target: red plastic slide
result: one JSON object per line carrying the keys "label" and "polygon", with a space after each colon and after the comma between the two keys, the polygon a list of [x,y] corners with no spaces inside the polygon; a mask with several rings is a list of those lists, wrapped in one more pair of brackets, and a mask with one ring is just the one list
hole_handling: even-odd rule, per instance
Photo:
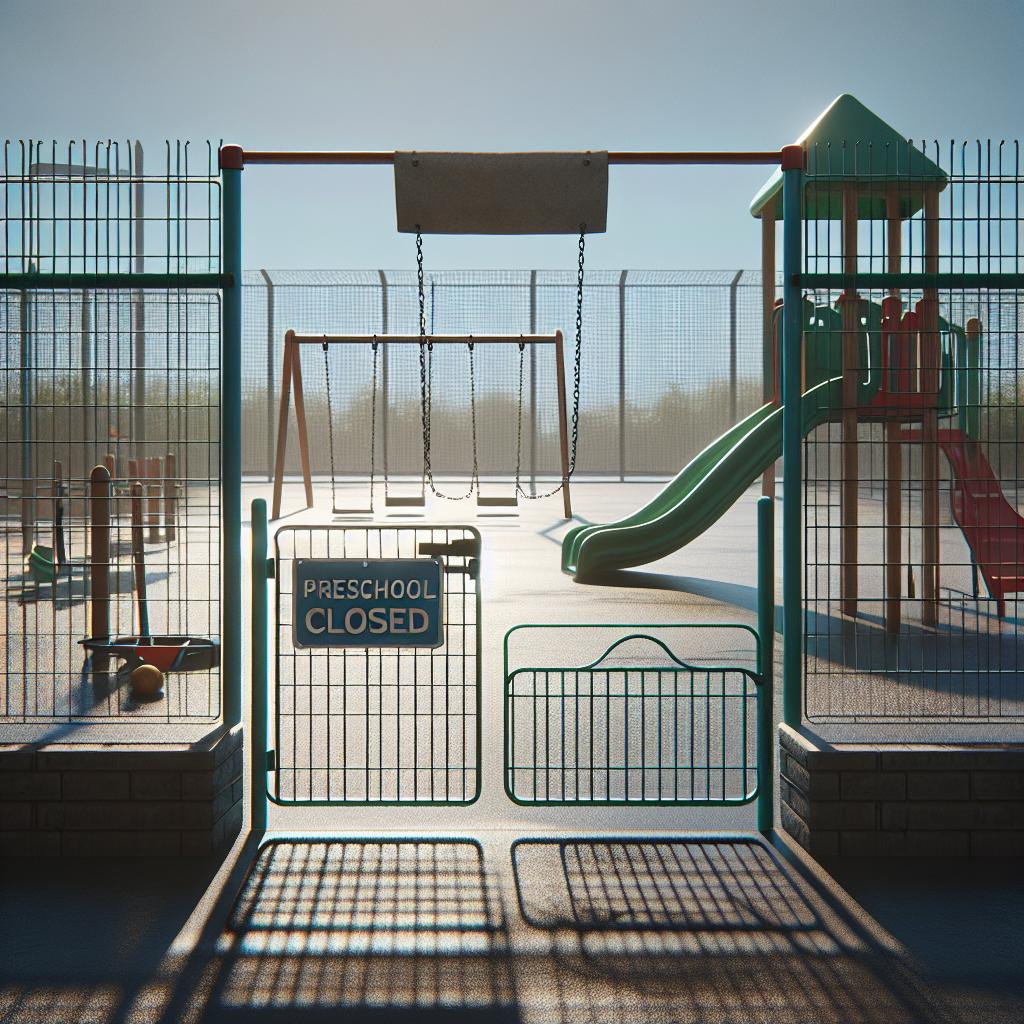
{"label": "red plastic slide", "polygon": [[[1024,519],[1008,501],[993,470],[980,445],[958,429],[939,429],[938,443],[945,454],[953,471],[951,504],[954,520],[962,531],[991,595],[998,603],[998,615],[1005,616],[1005,595],[1024,591]],[[921,438],[917,431],[902,431],[902,440],[918,442]]]}

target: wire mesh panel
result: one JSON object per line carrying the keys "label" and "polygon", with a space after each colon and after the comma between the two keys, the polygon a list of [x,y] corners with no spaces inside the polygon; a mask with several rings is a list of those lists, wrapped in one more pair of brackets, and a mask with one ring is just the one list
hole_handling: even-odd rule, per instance
{"label": "wire mesh panel", "polygon": [[[1020,273],[1024,179],[1018,145],[995,144],[895,146],[884,154],[852,145],[810,153],[806,188],[805,269],[810,274],[846,274],[846,289],[820,287],[806,293],[804,313],[805,712],[812,721],[994,723],[1024,717],[1024,633],[1019,593],[1024,589],[1024,532],[1021,441],[1024,437],[1024,318],[1021,291],[990,278],[984,286],[970,284],[970,274]],[[867,274],[943,274],[942,287],[905,288],[871,280]]]}
{"label": "wire mesh panel", "polygon": [[[758,676],[747,668],[692,665],[676,655],[663,638],[646,633],[632,633],[615,639],[595,662],[572,667],[511,667],[506,657],[505,692],[505,757],[506,791],[515,802],[559,805],[588,804],[739,805],[756,799],[758,791],[757,728]],[[538,627],[523,626],[513,630],[521,646]],[[557,627],[574,630],[588,627]]]}
{"label": "wire mesh panel", "polygon": [[[0,268],[5,275],[22,275],[23,287],[0,287],[0,522],[5,594],[0,610],[0,720],[23,723],[138,719],[190,723],[213,721],[220,715],[220,683],[216,652],[221,630],[220,474],[221,302],[219,292],[203,288],[62,287],[63,274],[103,282],[103,275],[220,272],[220,186],[213,148],[171,144],[144,169],[141,146],[115,143],[63,145],[34,143],[5,146]],[[149,700],[128,684],[133,655],[95,656],[81,641],[145,636],[201,639],[211,653],[200,666],[195,658],[178,660],[163,676],[163,699]],[[100,465],[110,474],[102,500],[90,492],[90,475]],[[132,485],[141,488],[139,534],[133,537]],[[54,283],[40,288],[30,281],[38,276]]]}
{"label": "wire mesh panel", "polygon": [[[284,527],[276,533],[276,606],[275,763],[270,786],[270,798],[282,804],[461,804],[473,802],[479,794],[480,690],[480,597],[478,587],[479,534],[472,527],[297,527]],[[437,648],[299,648],[294,635],[294,567],[297,559],[346,559],[441,559],[443,574],[442,615],[443,643]]]}
{"label": "wire mesh panel", "polygon": [[[624,476],[673,474],[719,434],[761,404],[762,323],[759,271],[629,271],[587,271],[584,285],[578,470],[585,474]],[[244,469],[248,473],[271,472],[284,331],[306,334],[418,334],[420,316],[414,271],[263,271],[246,273],[243,360]],[[554,352],[546,347],[528,348],[520,381],[517,351],[475,348],[479,465],[484,476],[512,476],[518,461],[523,479],[558,476],[559,454]],[[564,333],[567,391],[572,395],[576,275],[569,271],[427,271],[424,308],[429,333]],[[397,475],[418,475],[423,471],[418,351],[404,346],[387,346],[382,354],[378,388],[377,466]],[[347,349],[328,354],[336,437],[336,475],[367,476],[369,471],[366,426],[371,403],[371,355]],[[467,349],[435,350],[433,356],[434,467],[444,475],[469,475],[470,369]],[[303,352],[302,372],[314,474],[329,471],[327,375],[320,352]],[[288,474],[299,473],[298,450],[292,445],[286,465]]]}

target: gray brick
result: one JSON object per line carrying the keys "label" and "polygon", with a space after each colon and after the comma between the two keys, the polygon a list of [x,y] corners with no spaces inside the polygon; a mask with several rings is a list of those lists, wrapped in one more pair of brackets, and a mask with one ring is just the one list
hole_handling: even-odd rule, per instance
{"label": "gray brick", "polygon": [[878,824],[878,815],[877,804],[872,801],[843,801],[811,802],[809,815],[806,820],[812,832],[818,829],[876,829]]}
{"label": "gray brick", "polygon": [[22,831],[0,832],[0,857],[58,857],[61,852],[61,837],[59,832],[43,832],[34,830],[32,831]]}
{"label": "gray brick", "polygon": [[811,748],[807,741],[799,733],[783,723],[779,728],[779,741],[782,749],[796,760],[799,764],[806,766],[807,755]]}
{"label": "gray brick", "polygon": [[133,772],[131,778],[131,798],[135,800],[152,800],[156,801],[171,800],[181,800],[181,774],[176,772],[164,772]]}
{"label": "gray brick", "polygon": [[19,830],[27,830],[32,828],[33,806],[31,802],[20,802],[4,803],[0,804],[0,830],[8,831]]}
{"label": "gray brick", "polygon": [[158,830],[183,828],[184,809],[187,805],[176,802],[158,802],[124,801],[116,802],[88,803],[84,802],[59,805],[63,807],[63,823],[52,827],[62,827],[67,830],[83,830],[87,831],[143,829]]}
{"label": "gray brick", "polygon": [[241,725],[236,725],[229,731],[222,734],[212,742],[212,751],[214,755],[214,767],[218,766],[224,761],[236,753],[241,754],[243,737],[243,730]]}
{"label": "gray brick", "polygon": [[124,772],[98,772],[79,771],[64,773],[62,796],[64,800],[127,800],[130,795],[130,776]]}
{"label": "gray brick", "polygon": [[62,746],[55,745],[41,750],[38,755],[40,768],[57,771],[187,771],[212,770],[214,766],[214,753],[207,749],[183,746],[174,750],[163,747],[135,747],[125,748]]}
{"label": "gray brick", "polygon": [[228,809],[211,828],[182,831],[182,856],[202,856],[210,854],[230,844],[238,834],[241,828],[243,817],[243,807],[241,802],[237,802]]}
{"label": "gray brick", "polygon": [[226,812],[216,823],[217,839],[218,845],[225,845],[234,841],[242,827],[244,815],[244,806],[242,801],[238,800],[232,804]]}
{"label": "gray brick", "polygon": [[1018,801],[986,801],[972,803],[974,828],[1015,830],[1024,828],[1024,802]]}
{"label": "gray brick", "polygon": [[212,771],[202,771],[200,772],[181,772],[181,795],[183,800],[211,800],[215,792]]}
{"label": "gray brick", "polygon": [[907,798],[913,800],[967,800],[970,795],[970,775],[966,772],[930,772],[912,771],[907,774]]}
{"label": "gray brick", "polygon": [[230,757],[226,759],[216,768],[212,774],[214,789],[218,792],[223,788],[230,785],[237,778],[241,777],[243,769],[242,750],[236,750]]}
{"label": "gray brick", "polygon": [[1008,771],[1024,771],[1024,745],[942,745],[936,744],[883,752],[882,765],[884,770],[960,771],[973,770]]}
{"label": "gray brick", "polygon": [[898,800],[906,797],[906,777],[899,773],[875,772],[851,772],[843,771],[840,784],[842,800]]}
{"label": "gray brick", "polygon": [[843,831],[840,835],[840,854],[844,857],[896,857],[906,855],[906,834],[901,832],[857,831]]}
{"label": "gray brick", "polygon": [[785,802],[802,818],[807,822],[810,814],[810,802],[804,793],[790,783],[785,777],[780,777],[780,798]]}
{"label": "gray brick", "polygon": [[839,795],[839,773],[817,770],[811,772],[788,754],[783,754],[781,766],[781,771],[790,781],[797,788],[812,799],[821,799],[825,800],[838,799]]}
{"label": "gray brick", "polygon": [[806,822],[799,816],[795,810],[783,800],[780,804],[780,813],[781,821],[784,831],[788,834],[804,849],[809,849],[810,837],[810,832]]}
{"label": "gray brick", "polygon": [[907,804],[903,802],[896,802],[892,803],[882,803],[880,811],[880,826],[884,831],[897,830],[901,831],[907,829]]}
{"label": "gray brick", "polygon": [[44,802],[36,805],[36,827],[42,830],[59,830],[64,828],[65,820],[65,805],[61,803],[54,803]]}
{"label": "gray brick", "polygon": [[906,855],[912,857],[966,857],[970,855],[970,833],[966,831],[943,831],[909,830],[906,834]]}
{"label": "gray brick", "polygon": [[972,831],[970,841],[970,852],[973,857],[1008,857],[1019,858],[1024,857],[1024,830],[1000,831]]}
{"label": "gray brick", "polygon": [[937,801],[925,803],[906,803],[906,827],[913,829],[986,829],[1009,830],[1024,828],[1024,802],[971,801],[957,802],[944,802]]}
{"label": "gray brick", "polygon": [[975,771],[971,774],[971,794],[974,799],[987,800],[1019,800],[1024,799],[1024,772],[1005,772]]}
{"label": "gray brick", "polygon": [[90,831],[66,832],[62,834],[62,852],[64,856],[81,857],[116,857],[179,856],[181,851],[181,833],[176,831],[115,831]]}
{"label": "gray brick", "polygon": [[51,772],[6,772],[0,775],[0,800],[6,801],[23,800],[60,799],[61,793],[61,777],[59,773]]}
{"label": "gray brick", "polygon": [[35,750],[20,746],[13,747],[0,747],[0,771],[32,771],[35,766]]}
{"label": "gray brick", "polygon": [[809,790],[811,776],[807,769],[795,758],[787,752],[783,752],[780,761],[780,772],[790,779],[791,783],[806,794]]}
{"label": "gray brick", "polygon": [[877,771],[880,767],[878,751],[867,749],[852,750],[845,749],[843,750],[820,750],[814,751],[809,755],[807,765],[812,774],[815,770],[821,771],[846,772]]}

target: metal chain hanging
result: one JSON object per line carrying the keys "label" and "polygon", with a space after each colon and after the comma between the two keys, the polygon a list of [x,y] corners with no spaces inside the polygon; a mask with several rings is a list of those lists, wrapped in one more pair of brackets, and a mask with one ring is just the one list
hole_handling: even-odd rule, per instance
{"label": "metal chain hanging", "polygon": [[468,341],[472,451],[472,472],[468,489],[464,494],[452,495],[442,493],[435,485],[431,460],[432,376],[432,343],[427,340],[422,235],[417,230],[416,240],[417,280],[420,336],[419,355],[421,395],[421,415],[424,477],[433,495],[438,498],[451,501],[461,501],[472,496],[479,484],[477,428],[476,417],[474,344]]}
{"label": "metal chain hanging", "polygon": [[[332,511],[337,509],[333,405],[329,358],[328,359],[329,344],[325,336],[322,345],[327,401]],[[369,511],[373,512],[373,502],[375,475],[376,420],[379,350],[379,344],[374,335],[372,346],[373,359],[372,367],[371,402],[370,463],[369,486]],[[387,469],[385,461],[385,482],[387,478]]]}
{"label": "metal chain hanging", "polygon": [[[585,249],[585,225],[581,225],[578,247],[578,266],[576,304],[573,397],[569,467],[568,476],[572,476],[576,470],[579,424],[581,370]],[[520,342],[518,413],[516,472],[516,493],[528,499],[539,499],[553,496],[563,489],[561,482],[549,491],[540,493],[526,493],[521,484],[522,419],[524,380],[523,358],[524,344]]]}

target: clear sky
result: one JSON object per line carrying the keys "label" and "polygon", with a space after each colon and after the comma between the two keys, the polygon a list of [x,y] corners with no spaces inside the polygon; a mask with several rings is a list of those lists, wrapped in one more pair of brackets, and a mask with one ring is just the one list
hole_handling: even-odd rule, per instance
{"label": "clear sky", "polygon": [[[674,0],[363,0],[0,0],[0,122],[7,138],[138,138],[159,153],[164,138],[222,139],[253,148],[428,149],[769,149],[791,142],[837,94],[850,91],[902,133],[917,139],[1014,138],[1021,136],[1021,66],[1024,55],[1024,0]],[[413,265],[412,240],[395,232],[392,177],[389,169],[250,169],[245,172],[245,263],[252,268],[401,268]],[[607,268],[724,268],[757,266],[759,237],[746,205],[768,169],[642,169],[612,168],[608,234],[590,239],[589,265]],[[428,238],[429,267],[570,267],[576,251],[573,238]]]}

